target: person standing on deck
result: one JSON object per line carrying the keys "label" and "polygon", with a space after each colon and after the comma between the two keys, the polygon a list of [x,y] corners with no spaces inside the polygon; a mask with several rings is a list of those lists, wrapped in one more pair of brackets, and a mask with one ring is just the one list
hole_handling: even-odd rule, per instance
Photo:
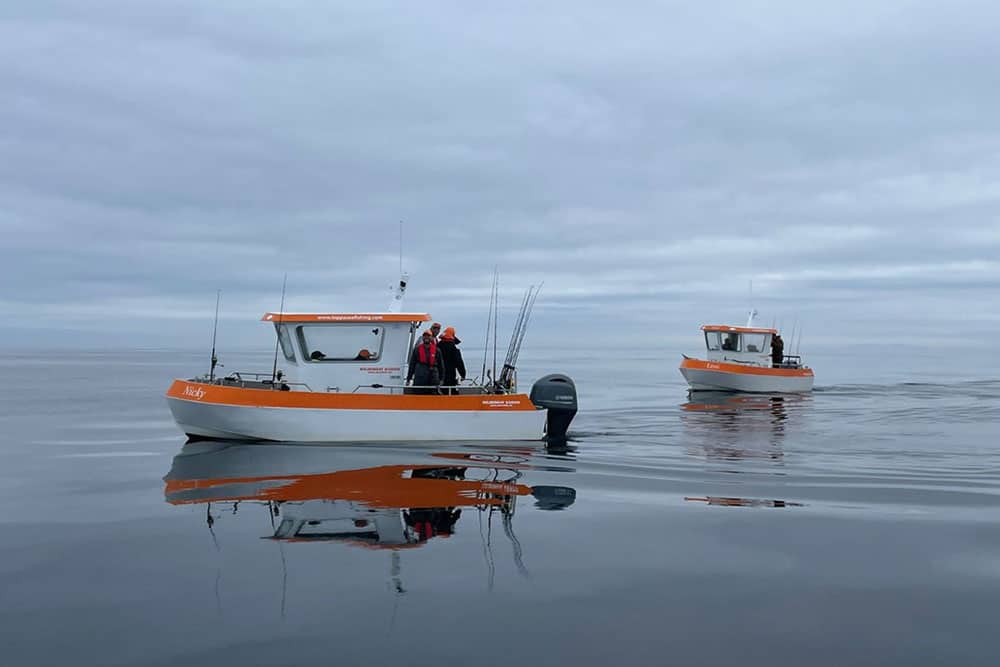
{"label": "person standing on deck", "polygon": [[780,334],[775,333],[772,339],[771,348],[771,354],[773,367],[777,368],[780,367],[783,361],[783,350],[784,344]]}
{"label": "person standing on deck", "polygon": [[[438,342],[438,349],[444,364],[444,369],[442,385],[446,387],[454,387],[458,385],[459,377],[464,382],[466,375],[466,370],[461,351],[457,346],[462,342],[456,336],[454,327],[446,327]],[[446,389],[446,393],[453,394],[458,392],[451,389]]]}
{"label": "person standing on deck", "polygon": [[430,330],[423,332],[420,343],[412,350],[409,361],[406,383],[408,386],[412,382],[416,389],[414,393],[425,394],[437,393],[437,388],[444,374],[444,366],[442,356]]}
{"label": "person standing on deck", "polygon": [[440,336],[441,330],[441,324],[437,322],[433,322],[430,328],[430,331],[435,341],[438,341]]}

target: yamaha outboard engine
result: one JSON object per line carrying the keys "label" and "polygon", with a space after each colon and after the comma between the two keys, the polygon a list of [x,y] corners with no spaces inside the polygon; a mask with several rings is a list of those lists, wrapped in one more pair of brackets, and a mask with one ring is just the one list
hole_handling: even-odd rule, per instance
{"label": "yamaha outboard engine", "polygon": [[568,376],[560,374],[550,374],[538,380],[532,387],[530,394],[530,399],[535,406],[547,409],[546,437],[550,440],[560,440],[565,439],[568,428],[578,410],[577,395],[574,382]]}

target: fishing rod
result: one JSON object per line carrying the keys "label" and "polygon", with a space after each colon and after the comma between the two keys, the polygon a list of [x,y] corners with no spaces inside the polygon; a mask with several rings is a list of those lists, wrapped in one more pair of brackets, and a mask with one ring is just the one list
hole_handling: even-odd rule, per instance
{"label": "fishing rod", "polygon": [[519,355],[538,293],[542,285],[536,286],[532,285],[528,288],[522,301],[522,305],[513,331],[499,382],[501,387],[509,389],[513,382],[513,376]]}
{"label": "fishing rod", "polygon": [[516,365],[527,329],[529,324],[538,295],[544,284],[544,282],[536,287],[527,311],[526,319],[522,328],[522,329],[515,352],[514,358],[512,361],[512,365]]}
{"label": "fishing rod", "polygon": [[484,353],[481,376],[481,381],[485,386],[486,380],[487,358],[488,358],[490,334],[493,316],[494,300],[497,287],[498,273],[496,265],[494,268],[493,281],[491,287],[487,326],[484,347]]}
{"label": "fishing rod", "polygon": [[504,363],[505,367],[509,365],[512,359],[516,345],[517,336],[520,331],[524,321],[526,309],[529,302],[531,293],[533,286],[530,286],[522,298],[521,304],[511,337],[509,343],[507,352]]}
{"label": "fishing rod", "polygon": [[210,373],[209,378],[210,382],[214,381],[214,371],[218,363],[218,359],[216,355],[216,345],[219,308],[221,296],[221,290],[217,290],[217,300],[215,309],[215,313],[213,331],[212,346],[210,364]]}
{"label": "fishing rod", "polygon": [[516,339],[521,326],[522,326],[525,312],[529,298],[529,292],[525,293],[515,323],[514,329],[511,335],[507,353],[501,372],[500,377],[496,379],[496,385],[500,391],[504,391],[511,384],[513,368],[511,363],[513,356],[513,351],[516,344]]}
{"label": "fishing rod", "polygon": [[495,380],[496,376],[497,350],[498,338],[497,339],[499,308],[499,276],[497,271],[495,290],[496,296],[494,302],[493,333],[493,362],[492,367],[491,380]]}
{"label": "fishing rod", "polygon": [[285,296],[287,280],[287,271],[284,275],[281,297],[281,303],[278,318],[276,332],[276,338],[273,361],[272,374],[272,388],[273,388],[277,378],[277,365],[278,349],[280,338]]}

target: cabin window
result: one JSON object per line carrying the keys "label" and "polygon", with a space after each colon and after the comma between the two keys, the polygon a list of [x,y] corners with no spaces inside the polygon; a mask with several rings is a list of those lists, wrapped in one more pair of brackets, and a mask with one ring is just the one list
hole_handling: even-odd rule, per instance
{"label": "cabin window", "polygon": [[719,332],[715,331],[707,331],[705,334],[707,349],[710,351],[719,351],[721,345]]}
{"label": "cabin window", "polygon": [[721,338],[721,350],[726,351],[740,351],[739,338],[739,334],[734,332],[726,332],[720,334]]}
{"label": "cabin window", "polygon": [[742,351],[750,353],[762,353],[766,352],[765,345],[767,335],[762,333],[744,333],[742,336],[742,340],[743,346]]}
{"label": "cabin window", "polygon": [[307,361],[315,363],[340,362],[374,362],[380,358],[384,331],[382,326],[361,325],[306,325],[297,327],[298,338]]}
{"label": "cabin window", "polygon": [[280,325],[276,325],[277,334],[281,349],[286,360],[295,363],[295,356],[291,338],[289,334],[287,326]]}

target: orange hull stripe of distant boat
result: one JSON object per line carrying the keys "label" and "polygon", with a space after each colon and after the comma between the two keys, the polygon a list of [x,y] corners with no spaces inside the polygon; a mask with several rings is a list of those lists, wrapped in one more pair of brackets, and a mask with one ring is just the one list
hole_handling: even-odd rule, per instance
{"label": "orange hull stripe of distant boat", "polygon": [[738,326],[718,325],[705,325],[701,327],[703,331],[733,332],[746,333],[765,333],[776,334],[778,330],[771,328],[745,327]]}
{"label": "orange hull stripe of distant boat", "polygon": [[359,410],[448,411],[530,411],[537,409],[525,394],[500,395],[460,395],[456,396],[311,392],[305,391],[285,391],[225,386],[181,380],[175,380],[167,392],[167,397],[199,403],[251,407]]}
{"label": "orange hull stripe of distant boat", "polygon": [[354,322],[362,323],[377,322],[424,322],[430,320],[430,315],[422,313],[273,313],[269,312],[262,316],[261,321],[274,322],[292,323],[317,322],[349,323]]}
{"label": "orange hull stripe of distant boat", "polygon": [[711,361],[696,359],[684,359],[680,367],[688,369],[721,372],[745,375],[751,375],[789,377],[813,377],[813,371],[808,368],[772,368],[731,363]]}

